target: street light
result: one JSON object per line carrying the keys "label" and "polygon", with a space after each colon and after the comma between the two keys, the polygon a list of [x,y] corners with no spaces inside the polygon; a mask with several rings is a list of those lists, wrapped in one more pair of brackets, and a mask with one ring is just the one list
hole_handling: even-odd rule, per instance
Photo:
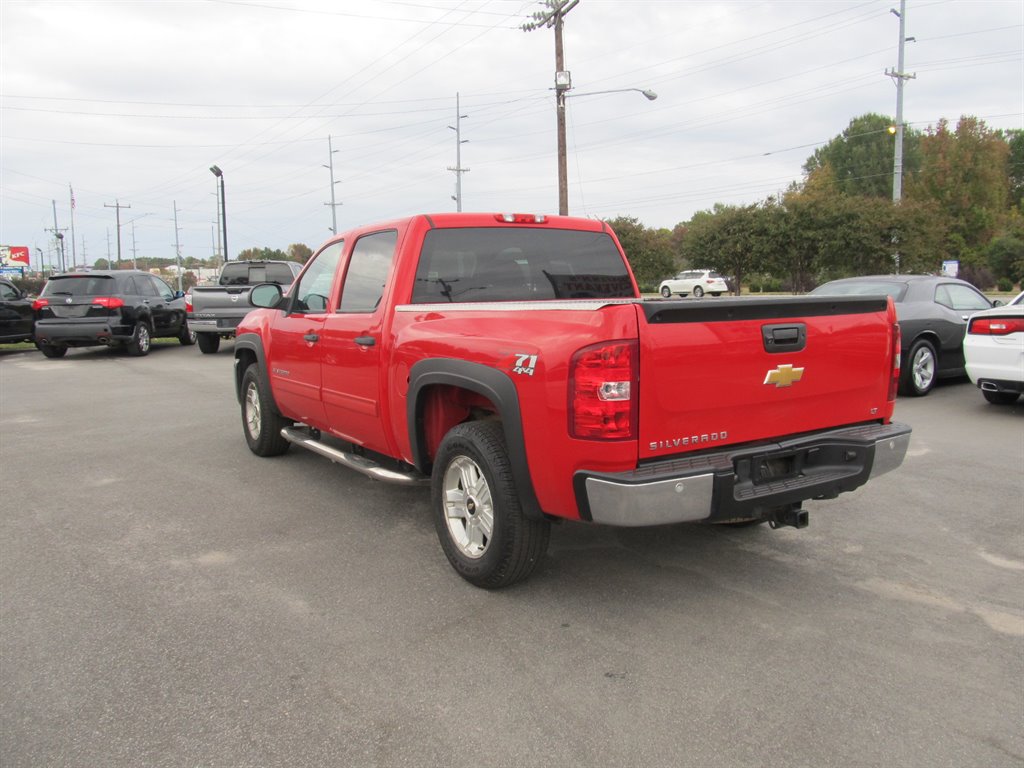
{"label": "street light", "polygon": [[223,172],[217,165],[212,165],[209,170],[216,176],[219,181],[219,190],[221,214],[222,232],[222,240],[224,261],[229,261],[227,241],[226,207],[224,181]]}
{"label": "street light", "polygon": [[565,105],[566,99],[588,96],[634,91],[640,93],[650,101],[657,99],[657,94],[650,89],[630,88],[615,89],[575,94],[567,93],[571,88],[571,77],[568,71],[558,71],[556,75],[555,83],[558,139],[558,173],[559,195],[559,215],[568,215],[568,190],[566,136]]}

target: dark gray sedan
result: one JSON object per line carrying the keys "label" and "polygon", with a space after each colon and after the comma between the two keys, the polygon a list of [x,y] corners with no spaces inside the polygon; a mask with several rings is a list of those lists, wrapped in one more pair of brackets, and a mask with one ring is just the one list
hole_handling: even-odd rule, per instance
{"label": "dark gray sedan", "polygon": [[923,396],[929,392],[938,378],[965,376],[966,372],[962,345],[969,316],[978,311],[991,308],[996,305],[972,285],[962,280],[941,276],[901,275],[886,275],[848,278],[826,283],[811,291],[811,295],[889,295],[894,301],[902,337],[901,358],[900,395]]}

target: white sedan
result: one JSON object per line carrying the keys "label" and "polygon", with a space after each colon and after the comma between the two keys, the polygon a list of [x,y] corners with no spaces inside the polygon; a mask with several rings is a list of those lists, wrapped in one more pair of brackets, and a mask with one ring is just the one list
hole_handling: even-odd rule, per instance
{"label": "white sedan", "polygon": [[692,294],[696,298],[700,298],[706,293],[716,297],[728,291],[728,286],[724,278],[716,272],[708,270],[688,270],[678,274],[673,278],[662,281],[659,287],[659,293],[665,298],[669,298],[674,294],[685,296]]}
{"label": "white sedan", "polygon": [[1007,305],[976,313],[969,320],[963,345],[967,373],[971,381],[977,385],[986,399],[992,404],[1009,405],[1015,403],[1024,390],[1024,291]]}

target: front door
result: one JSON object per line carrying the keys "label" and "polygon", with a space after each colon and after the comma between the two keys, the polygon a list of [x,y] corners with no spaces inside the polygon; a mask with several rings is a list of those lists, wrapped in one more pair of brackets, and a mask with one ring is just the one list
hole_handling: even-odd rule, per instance
{"label": "front door", "polygon": [[385,294],[394,258],[398,232],[390,230],[362,236],[355,242],[346,268],[337,311],[328,316],[323,331],[323,400],[331,432],[348,441],[382,453],[393,453],[394,447],[389,444],[384,427],[386,401],[380,388],[386,378],[381,375],[382,347],[385,343],[382,333]]}
{"label": "front door", "polygon": [[321,395],[322,332],[332,297],[335,293],[335,275],[344,250],[344,241],[337,241],[329,244],[312,258],[312,262],[292,288],[281,315],[276,316],[270,329],[271,339],[268,349],[274,351],[267,363],[272,389],[279,407],[287,417],[318,428],[324,428],[325,416]]}

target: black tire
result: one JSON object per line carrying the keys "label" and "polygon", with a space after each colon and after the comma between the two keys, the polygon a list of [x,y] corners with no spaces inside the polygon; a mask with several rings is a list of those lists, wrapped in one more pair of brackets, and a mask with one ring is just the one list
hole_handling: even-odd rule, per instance
{"label": "black tire", "polygon": [[712,292],[709,294],[713,297],[717,297],[721,296],[721,292]]}
{"label": "black tire", "polygon": [[662,297],[666,298],[671,298],[672,292],[668,286],[663,286],[660,290]]}
{"label": "black tire", "polygon": [[928,340],[920,339],[913,344],[907,357],[906,365],[900,370],[899,393],[903,395],[917,397],[927,395],[934,385],[937,378],[938,360],[934,346]]}
{"label": "black tire", "polygon": [[511,585],[528,577],[543,558],[549,542],[550,522],[526,517],[516,492],[501,425],[496,422],[471,422],[458,425],[447,433],[438,450],[432,475],[432,505],[436,530],[443,550],[452,566],[461,577],[478,587],[494,589]]}
{"label": "black tire", "polygon": [[199,349],[204,354],[213,354],[218,351],[220,344],[220,338],[218,335],[209,333],[196,333]]}
{"label": "black tire", "polygon": [[148,325],[141,321],[136,324],[134,332],[131,339],[126,346],[126,350],[129,355],[140,357],[148,354],[152,345],[151,333]]}
{"label": "black tire", "polygon": [[53,359],[64,357],[68,349],[66,346],[58,345],[48,345],[36,344],[37,347],[45,357]]}
{"label": "black tire", "polygon": [[989,403],[996,405],[1013,405],[1021,395],[1015,392],[1001,392],[982,390],[982,394]]}
{"label": "black tire", "polygon": [[696,298],[701,298],[704,296],[704,292],[703,288],[699,286],[695,286],[693,290],[693,296]]}
{"label": "black tire", "polygon": [[290,444],[281,434],[282,429],[293,424],[290,420],[284,418],[276,410],[269,391],[269,386],[260,372],[256,364],[251,364],[243,374],[242,385],[241,415],[244,435],[250,450],[256,455],[266,457],[281,455],[287,451]]}
{"label": "black tire", "polygon": [[195,344],[197,339],[197,334],[190,330],[187,323],[183,323],[179,332],[178,337],[180,344],[184,346],[190,346]]}

